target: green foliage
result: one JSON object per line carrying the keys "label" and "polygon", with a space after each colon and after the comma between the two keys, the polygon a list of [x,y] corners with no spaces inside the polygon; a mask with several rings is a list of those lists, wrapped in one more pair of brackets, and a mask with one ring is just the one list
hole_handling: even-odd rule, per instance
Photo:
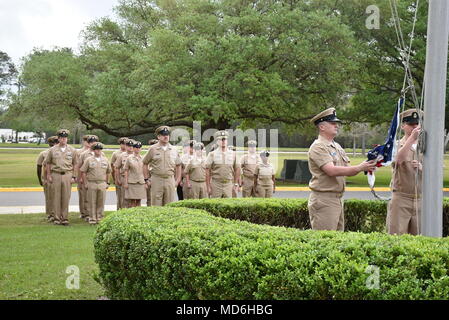
{"label": "green foliage", "polygon": [[[168,205],[174,207],[185,207],[205,210],[215,216],[231,219],[247,221],[253,223],[296,228],[301,229],[310,229],[310,223],[307,205],[307,199],[292,199],[274,198],[266,199],[250,198],[234,199],[213,199],[185,200],[172,203]],[[387,203],[383,201],[361,200],[351,199],[344,201],[345,221],[345,230],[359,232],[386,232],[386,225]],[[443,203],[443,236],[449,236],[449,199],[445,199]]]}
{"label": "green foliage", "polygon": [[338,104],[344,100],[342,93],[350,89],[352,83],[351,76],[358,69],[355,59],[357,45],[353,33],[339,18],[325,10],[311,10],[301,2],[285,5],[279,2],[265,1],[258,2],[193,0],[173,1],[134,1],[121,1],[116,8],[118,19],[101,18],[83,31],[83,45],[79,56],[61,49],[35,52],[28,56],[23,67],[23,82],[27,89],[23,91],[18,109],[33,113],[51,111],[54,123],[62,116],[78,118],[90,128],[99,128],[110,134],[134,136],[151,132],[162,123],[173,126],[192,126],[192,120],[202,120],[202,128],[228,128],[237,121],[243,126],[281,121],[294,127],[303,126],[323,105]]}
{"label": "green foliage", "polygon": [[[303,231],[292,228],[266,226],[215,217],[204,211],[194,209],[162,207],[143,208],[139,207],[120,211],[110,215],[98,227],[94,242],[95,257],[100,269],[99,276],[109,298],[116,299],[438,299],[449,299],[449,240],[408,236],[393,236],[377,233],[368,234],[351,232]],[[379,267],[379,288],[367,286],[373,274],[369,270],[370,266]]]}
{"label": "green foliage", "polygon": [[8,91],[6,87],[6,86],[13,85],[13,80],[14,82],[16,75],[17,77],[17,70],[14,64],[8,54],[0,50],[0,98],[3,98],[3,95]]}
{"label": "green foliage", "polygon": [[[101,18],[90,24],[83,32],[83,42],[79,55],[59,50],[35,52],[28,56],[23,67],[23,84],[31,89],[24,91],[20,103],[15,109],[36,115],[55,113],[49,119],[58,124],[58,115],[80,119],[90,129],[101,129],[109,134],[133,136],[150,133],[161,124],[191,127],[194,120],[202,121],[202,129],[214,128],[223,129],[236,124],[243,128],[269,125],[274,122],[283,123],[286,133],[301,128],[303,133],[311,134],[307,120],[325,107],[333,105],[339,108],[340,117],[349,122],[365,122],[375,125],[389,122],[403,85],[404,71],[395,30],[391,20],[390,0],[327,0],[282,2],[265,0],[255,2],[240,0],[180,0],[122,0],[116,8],[117,19]],[[427,23],[427,1],[421,1],[418,13],[410,65],[417,94],[421,93],[424,75]],[[405,43],[409,44],[417,0],[396,1]],[[371,5],[376,5],[380,11],[380,29],[368,29],[365,24],[370,15],[365,10]],[[406,101],[407,107],[413,106],[409,92]]]}

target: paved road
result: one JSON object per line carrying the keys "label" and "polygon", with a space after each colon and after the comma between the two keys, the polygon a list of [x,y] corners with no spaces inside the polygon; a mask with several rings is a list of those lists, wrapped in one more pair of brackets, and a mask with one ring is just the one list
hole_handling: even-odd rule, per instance
{"label": "paved road", "polygon": [[[43,192],[0,192],[0,214],[15,213],[37,213],[44,212],[45,199],[44,198]],[[274,194],[274,198],[308,198],[310,191],[279,191]],[[371,192],[361,191],[346,191],[343,199],[358,199],[373,200],[374,198]],[[106,211],[115,210],[116,206],[116,196],[114,191],[107,192],[106,207]],[[78,192],[72,192],[70,203],[70,211],[78,211]],[[390,197],[390,192],[378,192],[379,196],[384,197]],[[444,197],[449,197],[449,192],[444,192]],[[145,203],[146,199],[141,202]]]}
{"label": "paved road", "polygon": [[[43,192],[0,192],[0,207],[11,206],[29,206],[44,205],[45,203]],[[307,198],[310,192],[306,191],[278,191],[273,196],[277,198]],[[353,198],[360,199],[373,199],[371,192],[355,191],[346,191],[344,198],[347,199]],[[116,194],[112,191],[107,192],[106,204],[116,204]],[[78,192],[72,192],[70,203],[70,205],[78,205]],[[389,192],[378,192],[382,196],[388,196]]]}
{"label": "paved road", "polygon": [[[45,201],[43,192],[0,192],[0,214],[19,213],[40,213],[45,211]],[[310,192],[308,191],[279,191],[275,193],[274,197],[279,198],[307,198]],[[345,193],[344,199],[349,199],[353,198],[360,199],[374,199],[370,192],[357,191],[349,192],[349,191]],[[116,206],[116,196],[114,191],[109,191],[107,194],[105,210],[109,211],[111,210],[115,210]],[[72,192],[69,211],[79,211],[78,204],[78,192]],[[387,192],[378,192],[381,196],[386,197],[390,194]],[[143,203],[147,202],[143,199]]]}

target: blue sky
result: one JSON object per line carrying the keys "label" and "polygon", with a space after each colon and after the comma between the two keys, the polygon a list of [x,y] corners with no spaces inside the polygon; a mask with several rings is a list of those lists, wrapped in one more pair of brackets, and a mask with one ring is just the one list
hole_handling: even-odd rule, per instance
{"label": "blue sky", "polygon": [[76,49],[80,42],[79,34],[81,30],[92,21],[100,17],[113,15],[113,7],[118,4],[118,0],[0,0],[0,51],[5,51],[13,60],[15,64],[19,63],[20,58],[30,53],[34,47],[49,49],[55,46],[71,47]]}

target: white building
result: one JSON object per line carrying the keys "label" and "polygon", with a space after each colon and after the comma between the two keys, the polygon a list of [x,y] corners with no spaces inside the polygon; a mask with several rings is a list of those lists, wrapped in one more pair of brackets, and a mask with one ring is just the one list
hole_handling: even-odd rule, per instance
{"label": "white building", "polygon": [[[15,142],[16,136],[16,131],[12,129],[6,129],[0,128],[0,142]],[[34,132],[18,132],[18,138],[19,142],[31,142],[29,141],[33,139],[32,138],[38,137],[38,134]],[[43,133],[42,136],[45,142],[46,137],[45,133]]]}

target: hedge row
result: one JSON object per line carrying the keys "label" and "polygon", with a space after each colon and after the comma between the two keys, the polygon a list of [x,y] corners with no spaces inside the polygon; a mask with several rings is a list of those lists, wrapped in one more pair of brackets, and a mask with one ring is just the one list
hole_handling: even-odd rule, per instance
{"label": "hedge row", "polygon": [[[311,228],[307,204],[307,199],[292,199],[272,198],[268,199],[252,198],[231,198],[229,199],[215,199],[185,200],[172,203],[168,206],[175,207],[183,207],[200,209],[205,210],[215,216],[220,217],[237,220],[241,220],[259,224],[267,224],[273,226],[293,227],[304,230]],[[376,232],[386,232],[387,202],[372,200],[360,200],[353,199],[344,201],[345,215],[345,231]],[[443,208],[443,236],[449,236],[449,199],[444,199]]]}
{"label": "hedge row", "polygon": [[114,299],[449,299],[449,238],[437,239],[416,236],[390,236],[386,234],[320,231],[302,231],[292,228],[275,227],[215,217],[205,211],[185,208],[151,208],[141,207],[116,212],[104,219],[97,230],[94,242],[95,258],[99,265],[99,277],[109,298]]}

